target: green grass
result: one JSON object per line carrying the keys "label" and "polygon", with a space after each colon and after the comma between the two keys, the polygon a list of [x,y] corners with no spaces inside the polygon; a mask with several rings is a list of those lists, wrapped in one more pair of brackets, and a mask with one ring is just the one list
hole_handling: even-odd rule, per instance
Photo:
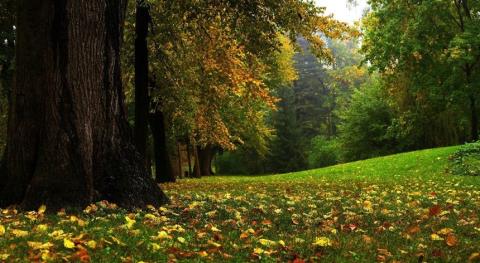
{"label": "green grass", "polygon": [[[78,214],[73,218],[65,214],[46,216],[35,213],[16,213],[12,210],[3,210],[0,215],[0,224],[6,228],[6,233],[0,236],[0,261],[28,261],[42,258],[53,261],[70,261],[90,258],[92,262],[160,262],[169,260],[188,261],[230,261],[234,262],[257,261],[271,262],[282,261],[367,262],[381,261],[420,262],[466,262],[480,251],[480,178],[455,176],[445,174],[448,158],[458,147],[450,147],[401,154],[296,173],[267,176],[220,176],[182,180],[178,183],[162,185],[173,203],[165,208],[147,210],[129,214],[108,204],[97,204],[98,211]],[[75,248],[65,248],[64,240],[75,242]],[[24,236],[15,234],[14,228],[28,231]],[[88,246],[91,240],[97,241],[94,249]],[[52,242],[49,248],[38,247],[47,242]],[[40,242],[27,244],[28,240]],[[56,235],[48,234],[57,229]]]}

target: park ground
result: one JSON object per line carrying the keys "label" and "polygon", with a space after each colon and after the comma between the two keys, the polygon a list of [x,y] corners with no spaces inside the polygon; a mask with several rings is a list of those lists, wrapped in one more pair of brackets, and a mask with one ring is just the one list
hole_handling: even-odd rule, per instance
{"label": "park ground", "polygon": [[288,174],[265,176],[218,176],[199,179],[189,179],[161,186],[171,199],[171,205],[159,208],[151,207],[143,211],[129,212],[119,209],[113,204],[102,202],[91,205],[81,212],[61,212],[55,215],[44,214],[45,206],[31,212],[17,212],[13,208],[0,211],[0,262],[56,261],[111,262],[217,261],[244,262],[249,261],[280,262],[437,262],[475,262],[480,260],[480,178],[456,176],[445,173],[449,157],[458,147],[450,147],[401,154],[340,165],[321,169]]}

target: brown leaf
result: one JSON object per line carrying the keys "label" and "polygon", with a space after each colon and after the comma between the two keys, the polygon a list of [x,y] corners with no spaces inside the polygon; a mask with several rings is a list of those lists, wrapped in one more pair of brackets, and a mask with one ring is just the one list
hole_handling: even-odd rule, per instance
{"label": "brown leaf", "polygon": [[415,226],[411,226],[407,229],[407,233],[410,234],[415,234],[421,231],[420,227],[417,225],[413,225]]}
{"label": "brown leaf", "polygon": [[458,244],[458,240],[456,236],[452,233],[448,234],[445,240],[447,245],[451,247],[456,246]]}
{"label": "brown leaf", "polygon": [[372,242],[372,238],[367,235],[363,235],[362,237],[363,241],[367,244],[371,244]]}
{"label": "brown leaf", "polygon": [[441,209],[440,205],[436,205],[432,206],[429,210],[429,215],[431,216],[435,216],[439,214],[440,214],[442,209]]}

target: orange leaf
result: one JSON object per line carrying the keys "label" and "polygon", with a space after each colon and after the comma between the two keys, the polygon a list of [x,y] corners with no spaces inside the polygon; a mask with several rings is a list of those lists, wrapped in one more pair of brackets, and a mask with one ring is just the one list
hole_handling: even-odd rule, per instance
{"label": "orange leaf", "polygon": [[451,247],[456,246],[458,242],[458,240],[456,236],[454,234],[450,233],[451,234],[448,234],[445,240],[446,240],[446,244]]}
{"label": "orange leaf", "polygon": [[415,226],[411,226],[407,229],[407,233],[410,234],[415,234],[421,231],[420,227],[417,225],[413,225]]}

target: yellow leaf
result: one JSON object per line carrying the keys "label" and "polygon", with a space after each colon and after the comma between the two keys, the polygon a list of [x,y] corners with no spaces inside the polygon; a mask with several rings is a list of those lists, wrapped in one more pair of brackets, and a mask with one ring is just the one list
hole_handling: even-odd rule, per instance
{"label": "yellow leaf", "polygon": [[332,243],[330,239],[326,237],[318,237],[314,240],[316,241],[312,244],[315,246],[325,247],[333,245],[332,244]]}
{"label": "yellow leaf", "polygon": [[63,238],[65,235],[63,230],[56,230],[54,231],[48,235],[52,237],[57,240]]}
{"label": "yellow leaf", "polygon": [[149,213],[145,215],[144,218],[152,220],[156,220],[158,218],[154,215]]}
{"label": "yellow leaf", "polygon": [[279,240],[281,241],[278,241],[278,245],[279,244],[284,247],[285,247],[286,244],[285,243],[283,240]]}
{"label": "yellow leaf", "polygon": [[200,255],[202,257],[207,257],[208,255],[209,254],[205,251],[201,251],[197,253],[199,254],[197,255]]}
{"label": "yellow leaf", "polygon": [[437,232],[437,234],[442,235],[447,235],[455,231],[452,230],[454,229],[448,228],[445,228],[441,229],[441,230]]}
{"label": "yellow leaf", "polygon": [[254,254],[255,254],[259,255],[264,253],[264,250],[260,248],[255,248],[254,250]]}
{"label": "yellow leaf", "polygon": [[37,225],[37,227],[35,229],[40,232],[44,232],[47,231],[48,227],[46,224],[39,224],[41,225]]}
{"label": "yellow leaf", "polygon": [[28,232],[23,230],[16,229],[12,229],[14,230],[11,230],[11,233],[16,237],[24,237],[28,235]]}
{"label": "yellow leaf", "polygon": [[152,250],[154,250],[155,251],[160,250],[161,246],[160,245],[156,243],[152,243],[151,246],[152,246]]}
{"label": "yellow leaf", "polygon": [[38,210],[39,215],[40,214],[44,214],[46,210],[46,205],[41,205]]}
{"label": "yellow leaf", "polygon": [[6,231],[5,227],[2,225],[0,225],[0,236],[4,235]]}
{"label": "yellow leaf", "polygon": [[222,245],[213,241],[209,240],[208,243],[209,244],[215,247],[221,247]]}
{"label": "yellow leaf", "polygon": [[165,231],[159,231],[157,237],[155,238],[160,239],[164,239],[169,238],[169,236],[167,232]]}
{"label": "yellow leaf", "polygon": [[185,243],[186,242],[185,238],[181,237],[178,237],[177,240],[181,243]]}
{"label": "yellow leaf", "polygon": [[48,249],[54,246],[53,245],[51,242],[44,243],[31,241],[28,241],[27,243],[29,247],[30,247],[34,250],[43,250]]}
{"label": "yellow leaf", "polygon": [[438,235],[434,233],[435,234],[431,234],[431,239],[436,241],[443,240],[443,238]]}
{"label": "yellow leaf", "polygon": [[222,231],[217,228],[218,227],[212,226],[210,230],[213,232],[220,232]]}
{"label": "yellow leaf", "polygon": [[63,243],[65,248],[67,248],[71,249],[75,247],[75,244],[70,240],[66,238],[64,238]]}
{"label": "yellow leaf", "polygon": [[0,254],[0,260],[7,260],[10,255],[8,254]]}
{"label": "yellow leaf", "polygon": [[127,216],[125,216],[126,224],[127,228],[130,229],[131,229],[136,222],[135,220],[131,219]]}
{"label": "yellow leaf", "polygon": [[93,240],[91,240],[87,242],[87,246],[93,249],[95,249],[97,245],[97,242]]}
{"label": "yellow leaf", "polygon": [[363,207],[365,211],[366,210],[368,212],[372,212],[373,210],[371,201],[367,200],[366,199],[363,203]]}
{"label": "yellow leaf", "polygon": [[271,247],[276,245],[277,243],[274,241],[266,239],[259,239],[259,243],[267,247]]}

